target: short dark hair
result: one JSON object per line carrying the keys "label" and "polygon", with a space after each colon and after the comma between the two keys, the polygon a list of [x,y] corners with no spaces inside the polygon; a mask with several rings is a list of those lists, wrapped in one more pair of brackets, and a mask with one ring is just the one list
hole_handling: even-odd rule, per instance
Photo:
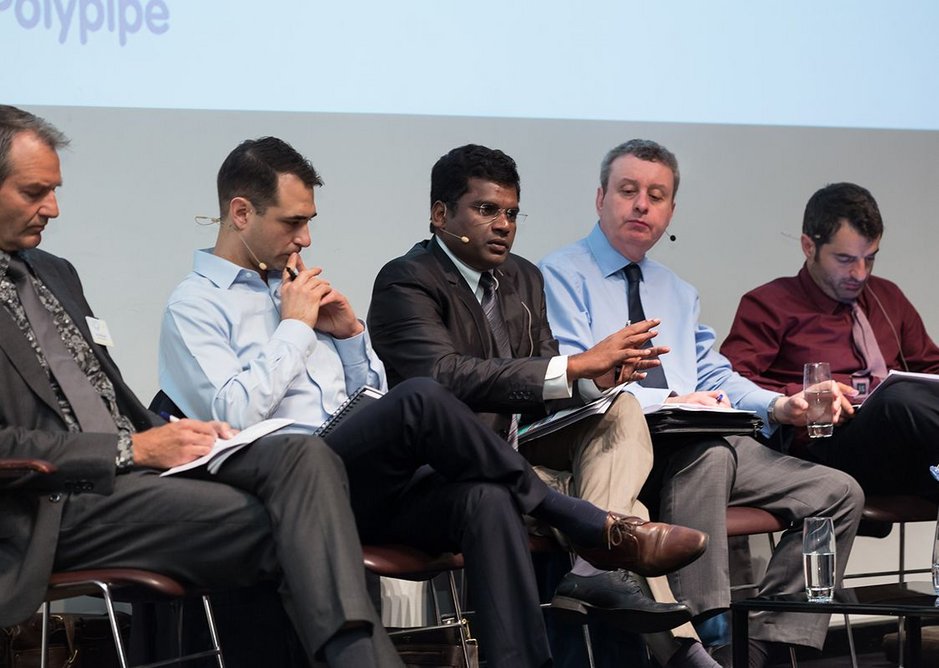
{"label": "short dark hair", "polygon": [[51,149],[56,150],[68,145],[69,141],[67,137],[53,125],[42,118],[13,106],[5,105],[0,105],[0,185],[8,177],[11,169],[9,157],[13,140],[16,135],[22,132],[32,132]]}
{"label": "short dark hair", "polygon": [[[449,206],[454,205],[469,190],[469,178],[476,178],[515,188],[517,194],[520,198],[520,180],[515,161],[501,150],[473,144],[468,144],[451,150],[437,161],[432,169],[431,177],[430,204],[440,201]],[[430,232],[434,231],[433,224]]]}
{"label": "short dark hair", "polygon": [[677,194],[680,178],[680,174],[677,159],[673,153],[663,146],[651,140],[641,139],[632,139],[619,145],[608,151],[601,162],[600,179],[601,190],[605,193],[607,189],[612,163],[621,156],[632,155],[641,160],[660,163],[666,166],[673,172],[673,187],[672,198]]}
{"label": "short dark hair", "polygon": [[293,174],[311,189],[324,183],[310,162],[286,142],[273,136],[243,141],[226,158],[218,171],[217,186],[221,216],[226,216],[229,202],[235,197],[244,197],[250,201],[259,214],[263,214],[268,206],[277,202],[278,178],[279,174]]}
{"label": "short dark hair", "polygon": [[819,247],[830,242],[831,238],[839,229],[843,220],[847,221],[854,230],[869,240],[876,240],[883,235],[883,221],[876,201],[868,190],[856,184],[844,182],[827,185],[814,193],[807,202],[804,214],[802,231],[816,243],[816,253]]}

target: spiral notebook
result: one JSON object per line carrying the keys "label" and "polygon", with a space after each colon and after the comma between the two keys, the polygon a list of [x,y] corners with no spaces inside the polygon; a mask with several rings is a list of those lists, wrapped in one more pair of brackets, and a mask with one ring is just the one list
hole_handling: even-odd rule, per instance
{"label": "spiral notebook", "polygon": [[325,437],[339,426],[351,415],[356,413],[363,407],[384,396],[384,392],[371,386],[366,385],[357,390],[330,416],[328,420],[317,429],[314,433],[315,436]]}

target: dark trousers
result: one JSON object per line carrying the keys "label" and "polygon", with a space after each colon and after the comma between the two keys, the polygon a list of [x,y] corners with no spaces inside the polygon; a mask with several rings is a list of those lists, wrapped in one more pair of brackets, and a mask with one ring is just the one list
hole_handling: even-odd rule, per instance
{"label": "dark trousers", "polygon": [[810,454],[818,461],[851,474],[868,494],[912,493],[936,496],[939,485],[929,472],[928,466],[939,464],[939,384],[901,380],[879,390],[861,407],[850,421],[835,428],[833,437],[813,440],[809,443]]}
{"label": "dark trousers", "polygon": [[197,586],[212,589],[231,589],[270,579],[279,583],[280,598],[310,658],[346,623],[363,621],[375,628],[372,638],[380,666],[401,666],[370,601],[365,583],[360,546],[348,500],[348,483],[340,459],[318,439],[302,436],[271,436],[229,458],[216,476],[196,478],[178,476],[159,478],[153,471],[139,470],[117,476],[112,495],[71,494],[65,502],[55,564],[57,570],[109,567],[143,568],[162,572]]}
{"label": "dark trousers", "polygon": [[463,403],[430,378],[415,378],[398,385],[382,399],[361,410],[328,437],[328,444],[343,458],[349,478],[352,502],[363,543],[406,543],[432,552],[458,551],[464,554],[469,592],[478,614],[475,627],[490,667],[540,666],[551,663],[525,529],[520,516],[543,501],[547,489],[524,459],[478,419]]}

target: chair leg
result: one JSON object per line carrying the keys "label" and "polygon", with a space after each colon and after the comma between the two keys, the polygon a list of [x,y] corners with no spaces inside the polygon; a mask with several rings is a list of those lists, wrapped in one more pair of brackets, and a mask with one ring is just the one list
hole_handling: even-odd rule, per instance
{"label": "chair leg", "polygon": [[41,637],[40,660],[40,668],[47,668],[48,664],[48,647],[49,625],[49,601],[44,601],[41,607],[42,620],[41,621]]}
{"label": "chair leg", "polygon": [[434,615],[434,623],[438,625],[442,624],[442,616],[439,599],[436,587],[434,585],[434,578],[428,581],[431,596]]}
{"label": "chair leg", "polygon": [[789,646],[790,663],[793,668],[798,668],[798,666],[795,649],[793,646]]}
{"label": "chair leg", "polygon": [[466,623],[463,617],[463,611],[460,602],[459,593],[453,571],[448,571],[448,576],[452,600],[456,618],[456,622],[459,626],[459,633],[462,652],[464,660],[464,665],[468,668],[471,664],[466,639],[465,625]]}
{"label": "chair leg", "polygon": [[906,572],[905,567],[905,522],[899,522],[899,566],[898,568],[899,582],[902,585],[905,581],[905,576]]}
{"label": "chair leg", "polygon": [[845,625],[849,644],[849,648],[852,664],[852,668],[858,668],[857,656],[849,614],[845,613],[844,616]]}
{"label": "chair leg", "polygon": [[906,630],[905,617],[899,615],[898,620],[898,668],[904,668],[904,662],[906,638]]}
{"label": "chair leg", "polygon": [[588,623],[583,623],[582,628],[587,656],[588,666],[590,668],[595,668],[595,663],[593,654],[591,637]]}
{"label": "chair leg", "polygon": [[127,660],[114,606],[109,587],[103,586],[101,588],[111,628],[116,650],[121,668],[128,668]]}
{"label": "chair leg", "polygon": [[208,595],[203,595],[202,598],[205,615],[212,642],[213,649],[216,653],[216,657],[219,668],[225,668],[225,666],[220,644],[219,637],[214,617],[212,606]]}

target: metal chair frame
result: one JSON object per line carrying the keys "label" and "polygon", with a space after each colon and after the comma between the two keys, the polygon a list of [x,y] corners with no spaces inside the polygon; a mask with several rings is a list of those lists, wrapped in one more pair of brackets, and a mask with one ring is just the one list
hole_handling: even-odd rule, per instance
{"label": "metal chair frame", "polygon": [[390,632],[390,636],[409,635],[443,629],[451,629],[455,626],[459,626],[459,636],[461,649],[465,665],[470,666],[470,643],[475,641],[471,636],[469,626],[461,602],[455,576],[455,572],[463,569],[463,558],[461,554],[446,554],[434,556],[412,547],[401,545],[364,545],[363,550],[365,568],[377,575],[413,581],[427,581],[445,573],[447,577],[451,602],[454,610],[454,619],[448,622],[442,614],[435,588],[431,587],[433,605],[436,624]]}
{"label": "metal chair frame", "polygon": [[[40,668],[47,668],[50,625],[50,601],[89,595],[103,597],[118,658],[121,668],[129,668],[114,605],[115,600],[132,600],[156,598],[180,599],[190,594],[183,585],[166,575],[144,570],[116,568],[52,573],[45,598],[40,608],[42,618],[40,660]],[[50,462],[33,459],[0,459],[0,489],[7,491],[29,490],[33,485],[46,492],[47,486],[42,480],[57,473],[57,467]],[[208,595],[202,595],[203,605],[213,645],[212,649],[136,667],[147,668],[177,664],[198,658],[214,656],[220,668],[225,665]],[[116,598],[115,593],[128,595]]]}
{"label": "metal chair frame", "polygon": [[[160,599],[168,597],[176,599],[185,597],[189,594],[182,585],[171,578],[153,572],[134,569],[104,569],[95,571],[80,571],[53,573],[45,602],[41,606],[42,630],[41,668],[47,667],[50,601],[89,595],[101,597],[104,601],[120,666],[124,668],[130,668],[120,631],[114,605],[115,601],[123,600]],[[225,668],[224,660],[210,601],[208,595],[201,595],[203,607],[212,643],[211,649],[150,663],[138,665],[133,668],[156,668],[160,666],[175,665],[201,658],[214,657],[219,668]],[[118,594],[126,589],[134,593],[123,598]]]}

